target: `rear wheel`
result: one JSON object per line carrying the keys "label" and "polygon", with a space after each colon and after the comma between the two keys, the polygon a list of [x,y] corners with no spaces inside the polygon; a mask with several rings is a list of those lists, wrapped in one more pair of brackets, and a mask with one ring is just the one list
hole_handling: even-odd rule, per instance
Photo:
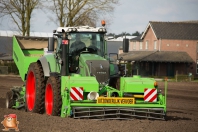
{"label": "rear wheel", "polygon": [[36,113],[43,113],[44,111],[44,94],[45,84],[44,75],[42,67],[40,63],[35,62],[30,64],[28,71],[26,83],[26,107],[27,111],[33,112]]}
{"label": "rear wheel", "polygon": [[62,100],[61,96],[61,92],[60,81],[58,77],[50,76],[52,77],[49,77],[46,84],[45,95],[45,111],[47,115],[57,116],[60,115],[61,109]]}

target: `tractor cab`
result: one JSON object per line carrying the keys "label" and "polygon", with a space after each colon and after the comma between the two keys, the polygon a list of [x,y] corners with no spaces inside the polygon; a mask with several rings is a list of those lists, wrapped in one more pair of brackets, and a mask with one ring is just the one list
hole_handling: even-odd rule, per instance
{"label": "tractor cab", "polygon": [[[67,63],[65,64],[69,64],[63,69],[68,69],[67,71],[70,73],[79,73],[80,67],[80,63],[85,63],[81,65],[87,65],[85,64],[88,58],[90,59],[90,57],[82,57],[81,62],[80,61],[80,56],[83,55],[88,55],[92,56],[92,59],[96,59],[93,57],[101,58],[99,59],[105,58],[106,52],[106,46],[105,37],[106,29],[103,27],[94,27],[84,26],[80,26],[78,27],[58,27],[55,33],[53,34],[58,37],[57,38],[58,47],[56,51],[60,56],[62,60],[65,56]],[[63,52],[64,46],[66,49],[64,54]],[[85,73],[81,73],[81,75],[85,75]],[[88,69],[84,69],[84,71],[86,70]],[[91,74],[90,72],[89,75]]]}

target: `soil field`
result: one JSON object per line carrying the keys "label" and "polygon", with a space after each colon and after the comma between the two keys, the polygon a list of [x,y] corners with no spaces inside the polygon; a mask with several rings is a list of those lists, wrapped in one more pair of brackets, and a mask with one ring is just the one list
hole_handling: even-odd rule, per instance
{"label": "soil field", "polygon": [[[105,120],[105,121],[82,119],[62,118],[60,117],[48,116],[44,114],[39,114],[27,112],[21,110],[5,109],[5,97],[6,93],[11,87],[16,86],[21,86],[23,83],[19,77],[4,76],[0,76],[0,122],[4,120],[4,116],[12,113],[17,114],[17,118],[19,122],[19,128],[20,132],[65,132],[73,132],[77,131],[82,132],[118,132],[122,131],[126,132],[130,132],[134,131],[139,132],[147,132],[160,131],[172,132],[170,131],[179,132],[194,132],[198,131],[198,83],[186,82],[178,82],[180,83],[172,82],[168,82],[167,108],[167,121],[155,120],[140,119],[128,120]],[[164,88],[164,82],[158,82],[160,90]],[[5,128],[0,124],[0,131]],[[10,132],[14,132],[13,128]]]}

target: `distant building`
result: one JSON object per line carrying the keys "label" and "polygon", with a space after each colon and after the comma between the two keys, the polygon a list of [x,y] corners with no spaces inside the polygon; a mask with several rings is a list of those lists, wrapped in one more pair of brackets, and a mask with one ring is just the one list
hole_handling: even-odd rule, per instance
{"label": "distant building", "polygon": [[109,38],[109,41],[123,41],[124,38],[131,39],[136,37],[138,36],[122,36],[115,38],[112,36],[107,37]]}
{"label": "distant building", "polygon": [[107,45],[108,53],[116,53],[120,54],[124,52],[122,50],[123,40],[124,38],[131,39],[136,37],[138,36],[122,36],[115,38],[113,37],[115,36],[108,36],[109,40],[107,41]]}
{"label": "distant building", "polygon": [[127,37],[123,36],[122,36],[115,38],[112,36],[107,37],[110,39],[107,41],[108,54],[109,53],[116,53],[120,54],[123,53],[122,48],[123,44],[123,40],[124,38],[131,39],[136,37],[138,36],[125,36]]}
{"label": "distant building", "polygon": [[120,46],[121,47],[123,43],[122,41],[107,41],[107,53],[109,56],[109,53],[117,53],[118,54]]}
{"label": "distant building", "polygon": [[123,56],[124,60],[127,61],[134,62],[135,66],[132,68],[134,69],[133,73],[137,75],[137,70],[140,75],[146,76],[150,75],[157,76],[169,76],[173,77],[176,74],[183,74],[188,75],[190,72],[193,75],[198,77],[198,21],[176,22],[160,22],[150,21],[142,35],[138,37],[131,39],[129,47],[129,53],[124,53],[119,56]]}

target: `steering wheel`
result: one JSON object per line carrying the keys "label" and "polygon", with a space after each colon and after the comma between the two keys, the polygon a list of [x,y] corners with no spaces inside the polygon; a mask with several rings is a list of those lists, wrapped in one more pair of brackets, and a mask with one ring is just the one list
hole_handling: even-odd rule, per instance
{"label": "steering wheel", "polygon": [[90,52],[97,52],[98,50],[99,49],[95,46],[93,45],[89,45],[91,46],[87,47],[87,50]]}
{"label": "steering wheel", "polygon": [[83,51],[87,49],[86,48],[85,46],[78,45],[80,46],[78,46],[75,48],[70,48],[70,51],[68,51],[72,54],[78,54]]}

